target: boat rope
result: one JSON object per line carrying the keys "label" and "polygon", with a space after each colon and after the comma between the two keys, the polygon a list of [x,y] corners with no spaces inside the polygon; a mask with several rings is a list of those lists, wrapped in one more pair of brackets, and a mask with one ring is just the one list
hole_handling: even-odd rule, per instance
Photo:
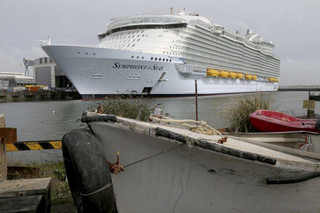
{"label": "boat rope", "polygon": [[[222,138],[220,139],[225,139],[225,138],[221,133],[221,132],[210,126],[204,121],[197,121],[189,119],[180,120],[174,119],[168,117],[158,116],[152,115],[151,117],[150,115],[150,120],[159,123],[168,123],[168,124],[172,123],[181,125],[186,127],[191,131],[197,133],[209,135],[218,135]],[[226,142],[224,141],[222,140],[222,142]]]}
{"label": "boat rope", "polygon": [[155,157],[166,153],[170,151],[175,150],[175,149],[180,147],[184,145],[183,144],[179,144],[179,145],[172,147],[168,149],[162,151],[158,153],[148,157],[144,158],[128,164],[122,167],[126,168],[133,165],[144,161]]}
{"label": "boat rope", "polygon": [[97,193],[111,186],[112,184],[112,182],[109,182],[109,183],[95,191],[90,193],[86,194],[80,192],[81,196],[89,196]]}

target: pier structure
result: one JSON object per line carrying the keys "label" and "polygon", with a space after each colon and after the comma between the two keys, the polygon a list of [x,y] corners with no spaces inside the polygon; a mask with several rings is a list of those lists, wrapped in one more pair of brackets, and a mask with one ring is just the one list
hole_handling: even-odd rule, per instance
{"label": "pier structure", "polygon": [[9,145],[15,144],[17,140],[17,135],[16,128],[10,128],[6,127],[5,120],[5,116],[2,114],[0,114],[0,212],[50,212],[51,204],[51,178],[39,178],[27,179],[7,180],[7,172],[6,147]]}
{"label": "pier structure", "polygon": [[77,91],[75,90],[53,89],[55,90],[48,90],[28,91],[28,90],[12,92],[4,91],[0,91],[0,102],[12,102],[27,101],[31,101],[52,100],[68,100],[81,99],[81,97]]}

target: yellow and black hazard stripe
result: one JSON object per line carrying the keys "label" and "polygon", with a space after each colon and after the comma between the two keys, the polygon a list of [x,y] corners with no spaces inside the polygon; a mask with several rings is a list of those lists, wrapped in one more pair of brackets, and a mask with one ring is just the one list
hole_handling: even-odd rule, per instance
{"label": "yellow and black hazard stripe", "polygon": [[38,150],[57,149],[61,149],[61,141],[57,140],[53,141],[28,141],[18,142],[10,144],[6,144],[6,150],[7,152],[14,151],[21,151],[34,150]]}

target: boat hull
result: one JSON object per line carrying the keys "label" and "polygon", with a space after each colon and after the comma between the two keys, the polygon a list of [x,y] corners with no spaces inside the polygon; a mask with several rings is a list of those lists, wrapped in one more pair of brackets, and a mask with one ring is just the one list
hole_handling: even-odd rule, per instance
{"label": "boat hull", "polygon": [[320,131],[319,130],[315,128],[316,119],[299,119],[287,114],[279,112],[268,110],[257,110],[257,111],[251,114],[250,117],[250,121],[252,126],[257,130],[263,132],[275,132],[298,131],[307,131],[311,132],[320,133]]}
{"label": "boat hull", "polygon": [[119,212],[317,212],[320,208],[320,204],[315,198],[318,193],[317,185],[320,184],[320,179],[316,178],[303,182],[294,184],[272,185],[266,184],[266,178],[275,177],[295,177],[304,173],[303,169],[299,170],[279,165],[275,165],[271,162],[262,162],[250,160],[193,146],[146,133],[140,133],[123,128],[115,123],[93,122],[89,124],[103,145],[105,154],[110,162],[116,161],[116,152],[120,150],[120,163],[125,166],[125,171],[113,177],[113,181],[116,201]]}
{"label": "boat hull", "polygon": [[[232,93],[239,93],[263,91],[277,91],[279,83],[275,82],[215,77],[207,77],[205,72],[200,73],[190,72],[189,66],[185,66],[183,60],[176,58],[171,58],[166,55],[157,55],[153,54],[129,51],[111,49],[92,47],[47,45],[41,48],[53,59],[55,63],[61,67],[63,71],[84,98],[89,97],[110,95],[117,94],[126,94],[130,93],[157,96],[186,96],[195,94],[195,81],[197,79],[198,95],[208,95]],[[164,61],[159,61],[149,60],[155,58],[169,59]]]}

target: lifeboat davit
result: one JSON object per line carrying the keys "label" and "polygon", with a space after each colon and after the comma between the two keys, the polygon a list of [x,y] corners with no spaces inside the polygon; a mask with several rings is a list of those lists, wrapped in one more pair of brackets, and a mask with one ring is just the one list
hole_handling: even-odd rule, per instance
{"label": "lifeboat davit", "polygon": [[252,126],[257,130],[261,132],[275,132],[298,131],[306,131],[320,133],[320,128],[319,130],[316,126],[320,126],[317,122],[317,119],[300,119],[290,115],[280,112],[269,110],[258,110],[251,114],[250,115],[250,121]]}

